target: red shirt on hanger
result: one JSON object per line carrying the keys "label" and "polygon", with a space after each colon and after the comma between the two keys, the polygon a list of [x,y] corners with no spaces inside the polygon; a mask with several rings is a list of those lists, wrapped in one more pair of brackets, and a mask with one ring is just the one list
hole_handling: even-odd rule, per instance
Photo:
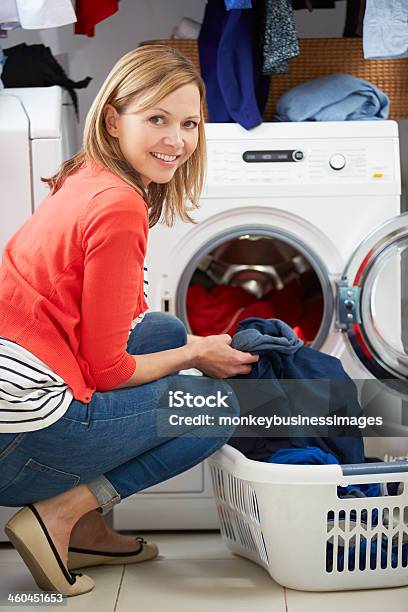
{"label": "red shirt on hanger", "polygon": [[118,4],[119,0],[98,0],[97,2],[94,0],[76,0],[76,11],[77,21],[75,25],[75,34],[85,34],[89,37],[93,37],[95,32],[94,27],[96,24],[106,19],[118,11]]}

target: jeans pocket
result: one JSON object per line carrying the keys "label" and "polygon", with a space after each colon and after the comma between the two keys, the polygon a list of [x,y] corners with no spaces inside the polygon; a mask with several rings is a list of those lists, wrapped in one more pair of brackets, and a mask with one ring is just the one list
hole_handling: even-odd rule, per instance
{"label": "jeans pocket", "polygon": [[11,481],[3,486],[0,490],[0,505],[13,507],[31,503],[60,494],[76,486],[80,481],[80,476],[75,474],[66,472],[40,463],[30,457]]}
{"label": "jeans pocket", "polygon": [[0,461],[6,458],[9,454],[11,452],[16,449],[26,435],[27,431],[15,434],[0,434]]}

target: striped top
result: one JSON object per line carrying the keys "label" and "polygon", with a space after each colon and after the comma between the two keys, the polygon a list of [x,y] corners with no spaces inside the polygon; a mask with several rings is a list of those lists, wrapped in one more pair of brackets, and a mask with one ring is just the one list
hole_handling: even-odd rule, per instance
{"label": "striped top", "polygon": [[[18,344],[0,336],[0,433],[15,433],[39,430],[48,427],[62,417],[68,409],[73,399],[73,395],[70,388],[63,379],[33,354]],[[148,298],[148,269],[144,266],[144,297]],[[142,313],[132,321],[130,333],[136,325],[142,321],[145,313]]]}

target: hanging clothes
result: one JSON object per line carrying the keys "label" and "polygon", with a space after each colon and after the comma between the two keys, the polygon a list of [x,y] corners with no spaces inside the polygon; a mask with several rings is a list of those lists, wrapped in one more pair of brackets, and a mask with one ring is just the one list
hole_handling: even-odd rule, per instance
{"label": "hanging clothes", "polygon": [[93,37],[95,33],[95,25],[111,16],[118,11],[118,4],[119,0],[76,0],[76,8],[77,22],[75,26],[75,34],[83,34],[89,37]]}
{"label": "hanging clothes", "polygon": [[72,5],[71,0],[1,0],[0,9],[0,29],[5,30],[13,29],[19,27],[26,29],[41,29],[59,27],[76,22],[76,16]]}
{"label": "hanging clothes", "polygon": [[408,57],[408,0],[366,0],[366,6],[363,27],[363,46],[365,59],[384,59]]}
{"label": "hanging clothes", "polygon": [[276,107],[278,121],[331,121],[376,120],[386,119],[389,111],[389,99],[381,90],[371,83],[347,74],[339,73],[310,80],[300,84],[284,93],[278,101]]}
{"label": "hanging clothes", "polygon": [[347,0],[346,18],[344,31],[343,32],[343,37],[362,37],[363,33],[363,23],[365,11],[366,4],[366,0]]}
{"label": "hanging clothes", "polygon": [[227,10],[236,9],[245,9],[252,8],[252,1],[250,0],[224,0],[225,2],[225,6]]}
{"label": "hanging clothes", "polygon": [[7,37],[8,31],[21,27],[18,14],[16,0],[4,0],[0,5],[0,27],[1,37],[3,38]]}
{"label": "hanging clothes", "polygon": [[210,122],[237,122],[245,128],[250,129],[262,123],[262,114],[268,96],[269,86],[269,78],[262,75],[262,54],[257,41],[261,16],[261,4],[254,1],[252,10],[242,9],[226,10],[223,0],[208,0],[198,42],[201,71],[206,87],[208,113]]}
{"label": "hanging clothes", "polygon": [[263,74],[280,74],[288,72],[288,60],[298,55],[300,51],[296,31],[292,5],[292,0],[265,0],[265,25],[263,37]]}
{"label": "hanging clothes", "polygon": [[5,63],[6,59],[3,51],[1,47],[0,48],[0,90],[3,89],[4,85],[1,79],[2,71],[3,71],[3,67]]}
{"label": "hanging clothes", "polygon": [[63,69],[53,56],[49,47],[42,45],[28,45],[23,43],[21,44],[4,50],[5,55],[7,60],[4,66],[2,78],[5,87],[45,87],[54,85],[58,85],[65,88],[70,95],[78,119],[78,101],[75,89],[81,89],[86,87],[92,79],[88,77],[80,81],[72,81],[68,77]]}

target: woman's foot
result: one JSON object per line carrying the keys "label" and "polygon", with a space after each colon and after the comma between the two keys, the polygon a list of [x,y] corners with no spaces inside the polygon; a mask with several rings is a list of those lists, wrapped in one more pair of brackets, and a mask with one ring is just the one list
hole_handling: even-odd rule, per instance
{"label": "woman's foot", "polygon": [[72,525],[69,524],[63,515],[58,512],[57,509],[53,510],[41,502],[36,502],[33,505],[40,516],[49,534],[62,561],[66,569],[68,570],[67,562],[68,560],[68,549]]}
{"label": "woman's foot", "polygon": [[101,514],[94,510],[82,516],[72,530],[69,542],[70,547],[82,548],[96,551],[126,553],[131,552],[135,552],[140,549],[141,543],[136,540],[134,536],[127,536],[118,534],[107,526]]}
{"label": "woman's foot", "polygon": [[39,501],[32,504],[35,508],[40,516],[48,532],[63,563],[67,570],[68,550],[72,530],[84,512],[87,513],[99,505],[94,496],[85,485],[78,485],[78,486],[64,493],[51,498]]}

